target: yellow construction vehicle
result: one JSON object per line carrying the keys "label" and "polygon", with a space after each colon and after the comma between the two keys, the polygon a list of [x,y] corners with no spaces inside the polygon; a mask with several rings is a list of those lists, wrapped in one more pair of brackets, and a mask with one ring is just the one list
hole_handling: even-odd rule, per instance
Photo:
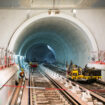
{"label": "yellow construction vehicle", "polygon": [[81,81],[94,80],[101,79],[102,78],[101,74],[101,70],[98,70],[93,68],[89,69],[90,68],[86,67],[83,69],[80,67],[76,65],[72,64],[70,64],[68,68],[66,73],[66,77],[76,81]]}

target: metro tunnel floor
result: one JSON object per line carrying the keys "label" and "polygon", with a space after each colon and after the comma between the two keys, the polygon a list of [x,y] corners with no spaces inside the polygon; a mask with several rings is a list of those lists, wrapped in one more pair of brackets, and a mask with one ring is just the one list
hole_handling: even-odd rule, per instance
{"label": "metro tunnel floor", "polygon": [[[105,99],[103,97],[99,96],[96,94],[92,92],[87,93],[90,94],[90,98],[89,96],[86,101],[85,99],[84,101],[85,97],[82,93],[85,93],[85,91],[87,92],[85,88],[79,85],[79,87],[76,83],[69,81],[62,76],[57,73],[56,73],[52,70],[48,69],[45,67],[39,67],[35,70],[30,70],[30,74],[29,79],[24,79],[26,78],[21,79],[19,84],[16,89],[11,101],[10,105],[104,105],[105,103]],[[74,86],[75,88],[73,91]],[[78,90],[77,88],[78,87]]]}
{"label": "metro tunnel floor", "polygon": [[[12,100],[10,105],[29,105],[27,104],[32,105],[71,105],[73,104],[69,104],[65,98],[60,94],[58,90],[56,90],[52,83],[37,69],[38,70],[34,70],[36,71],[30,73],[30,85],[29,89],[27,88],[28,84],[29,81],[27,80],[25,80],[25,85],[23,86],[20,86],[20,85],[24,84],[22,83],[23,81],[22,79],[19,84],[19,87],[18,85],[17,88],[13,98],[13,100]],[[18,97],[20,97],[20,93],[22,93],[18,91],[21,91],[21,88],[25,88],[23,90],[23,94],[21,98],[20,99],[19,101]]]}

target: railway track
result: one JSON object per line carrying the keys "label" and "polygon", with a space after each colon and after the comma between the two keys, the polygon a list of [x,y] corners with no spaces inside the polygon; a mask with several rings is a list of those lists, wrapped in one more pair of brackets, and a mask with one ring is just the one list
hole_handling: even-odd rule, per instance
{"label": "railway track", "polygon": [[81,92],[79,91],[78,90],[78,95],[74,94],[71,89],[69,85],[69,87],[65,86],[66,82],[65,80],[61,82],[62,81],[58,81],[63,78],[61,77],[57,77],[55,80],[55,75],[58,76],[58,74],[50,72],[42,67],[40,70],[36,70],[35,72],[31,74],[30,79],[30,105],[93,105],[93,102],[89,101],[87,104],[84,100],[80,99],[83,97],[79,97]]}
{"label": "railway track", "polygon": [[[95,93],[105,98],[105,82],[100,81],[96,81],[91,83],[85,82],[75,82],[82,86]],[[67,73],[63,71],[58,69],[57,71],[57,67],[53,67],[52,65],[46,65],[46,67],[47,67],[53,71],[54,71],[60,74],[61,75],[65,76],[66,74]]]}
{"label": "railway track", "polygon": [[34,88],[30,88],[30,95],[31,93],[30,97],[30,99],[31,97],[30,102],[31,100],[30,105],[72,105],[72,103],[70,103],[64,98],[65,97],[61,95],[58,91],[53,89],[54,88],[55,88],[53,84],[50,82],[48,78],[47,78],[41,73],[37,71],[35,71],[32,75],[31,73],[31,77],[30,80],[31,78],[30,82],[31,80],[30,86]]}
{"label": "railway track", "polygon": [[105,85],[102,84],[97,81],[95,82],[88,84],[90,83],[79,83],[80,85],[84,87],[97,94],[105,98]]}
{"label": "railway track", "polygon": [[60,69],[56,66],[48,65],[49,64],[44,64],[44,66],[52,70],[53,71],[54,71],[63,76],[66,76],[66,69],[65,71]]}
{"label": "railway track", "polygon": [[[104,99],[105,97],[105,83],[101,81],[96,81],[91,83],[85,82],[75,82],[77,83],[83,87],[84,87],[89,90],[103,97]],[[61,75],[65,76],[67,74],[63,71],[59,70],[57,72],[57,67],[49,66],[50,69],[60,74]],[[56,69],[55,70],[55,68],[56,68]]]}
{"label": "railway track", "polygon": [[[86,89],[90,90],[90,94],[91,94],[92,98],[95,102],[96,100],[99,101],[100,105],[103,103],[103,105],[105,105],[105,84],[102,84],[101,82],[99,83],[99,82],[95,82],[96,83],[88,84],[88,83],[87,84],[85,83],[85,84],[77,83],[77,82],[72,82],[73,85],[75,85],[78,84],[80,86],[80,89],[82,89],[82,90],[86,90]],[[65,76],[65,74],[63,75],[64,72],[60,74],[61,71],[59,72],[59,70],[57,71],[57,68],[56,69],[54,69],[55,67],[53,68],[53,67],[47,67],[50,68],[53,71],[57,72],[58,73],[61,75]],[[97,103],[96,105],[98,105]],[[52,69],[51,68],[52,68]],[[53,69],[53,70],[52,69]],[[94,104],[95,105],[95,104]]]}

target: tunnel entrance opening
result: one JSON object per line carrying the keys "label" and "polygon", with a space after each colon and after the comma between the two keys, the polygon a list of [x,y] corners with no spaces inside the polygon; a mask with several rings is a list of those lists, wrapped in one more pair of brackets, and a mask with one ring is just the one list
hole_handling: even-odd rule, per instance
{"label": "tunnel entrance opening", "polygon": [[10,49],[15,51],[14,52],[17,54],[19,54],[23,56],[26,56],[27,49],[29,49],[33,44],[42,43],[43,43],[52,47],[54,50],[56,54],[56,60],[57,64],[63,65],[63,67],[66,63],[66,62],[70,63],[71,59],[75,64],[82,66],[89,62],[90,52],[92,51],[96,51],[98,50],[97,45],[94,38],[88,29],[79,21],[70,16],[62,14],[54,16],[50,16],[47,14],[42,14],[38,16],[36,16],[34,17],[25,22],[16,32],[13,37],[10,44]]}
{"label": "tunnel entrance opening", "polygon": [[36,45],[32,45],[27,51],[26,56],[26,62],[32,62],[45,63],[50,63],[51,64],[56,62],[56,56],[55,52],[49,45],[43,44],[34,44]]}

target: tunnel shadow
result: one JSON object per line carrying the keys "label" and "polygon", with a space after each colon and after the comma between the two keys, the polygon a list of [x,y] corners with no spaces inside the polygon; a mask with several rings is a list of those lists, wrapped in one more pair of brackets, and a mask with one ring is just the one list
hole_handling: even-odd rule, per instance
{"label": "tunnel shadow", "polygon": [[56,57],[55,51],[48,45],[44,44],[40,43],[42,44],[36,44],[30,47],[27,52],[26,55],[26,61],[28,62],[32,62],[45,63],[55,63],[56,59],[55,55]]}

